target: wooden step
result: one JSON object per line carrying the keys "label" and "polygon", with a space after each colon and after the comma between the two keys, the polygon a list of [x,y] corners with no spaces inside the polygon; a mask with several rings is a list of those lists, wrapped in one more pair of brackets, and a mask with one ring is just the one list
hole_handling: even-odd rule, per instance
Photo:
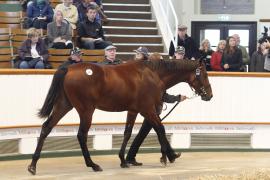
{"label": "wooden step", "polygon": [[156,27],[156,21],[154,20],[135,19],[129,19],[113,18],[109,18],[109,22],[105,25],[108,26],[116,26],[133,27]]}
{"label": "wooden step", "polygon": [[103,9],[109,11],[144,11],[149,12],[151,11],[151,7],[150,4],[125,4],[109,3],[103,3]]}
{"label": "wooden step", "polygon": [[107,34],[106,37],[106,39],[112,42],[123,43],[156,43],[161,44],[162,42],[162,37],[158,35],[111,35]]}
{"label": "wooden step", "polygon": [[110,18],[123,18],[127,19],[125,18],[132,19],[151,19],[152,14],[151,12],[147,12],[133,11],[134,12],[130,11],[105,11],[105,14]]}
{"label": "wooden step", "polygon": [[114,3],[129,4],[149,4],[149,0],[104,0],[101,2],[106,3]]}
{"label": "wooden step", "polygon": [[129,35],[127,34],[134,35],[157,35],[158,33],[158,29],[156,28],[152,28],[136,27],[119,27],[107,26],[103,26],[103,27],[105,34],[118,34]]}
{"label": "wooden step", "polygon": [[115,43],[113,44],[117,47],[117,51],[120,52],[132,52],[136,49],[141,46],[144,46],[148,48],[149,52],[163,52],[164,46],[163,48],[163,44],[145,44],[145,43],[143,44],[139,43],[141,44],[133,43],[135,44],[131,43]]}

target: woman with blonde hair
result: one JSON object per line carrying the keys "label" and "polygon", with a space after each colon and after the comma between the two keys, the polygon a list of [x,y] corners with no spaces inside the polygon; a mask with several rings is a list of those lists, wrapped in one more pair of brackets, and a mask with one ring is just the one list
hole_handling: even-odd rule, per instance
{"label": "woman with blonde hair", "polygon": [[39,37],[39,30],[38,30],[34,28],[30,28],[27,32],[28,39],[25,40],[22,44],[18,50],[20,61],[18,65],[19,68],[24,69],[34,68],[35,69],[41,69],[45,68],[45,65],[47,61],[48,57],[48,50],[46,45],[45,44],[44,40]]}
{"label": "woman with blonde hair", "polygon": [[226,41],[224,40],[220,40],[217,47],[216,51],[212,54],[211,61],[210,59],[211,69],[214,71],[223,71],[223,67],[222,69],[221,64],[222,55],[226,45]]}
{"label": "woman with blonde hair", "polygon": [[210,60],[212,56],[213,51],[214,52],[211,48],[211,47],[210,43],[208,39],[204,39],[201,43],[199,50],[200,56],[200,57],[204,62],[206,66],[206,70],[209,71],[213,70],[211,68]]}

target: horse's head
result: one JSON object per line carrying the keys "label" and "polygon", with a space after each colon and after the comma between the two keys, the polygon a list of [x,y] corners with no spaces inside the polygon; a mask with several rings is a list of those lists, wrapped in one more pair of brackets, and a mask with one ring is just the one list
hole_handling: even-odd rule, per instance
{"label": "horse's head", "polygon": [[188,81],[188,83],[192,89],[194,89],[196,94],[200,96],[202,100],[207,101],[211,100],[211,99],[213,96],[211,86],[209,82],[207,73],[206,68],[204,63],[200,60],[199,63],[199,65],[194,71],[191,75]]}

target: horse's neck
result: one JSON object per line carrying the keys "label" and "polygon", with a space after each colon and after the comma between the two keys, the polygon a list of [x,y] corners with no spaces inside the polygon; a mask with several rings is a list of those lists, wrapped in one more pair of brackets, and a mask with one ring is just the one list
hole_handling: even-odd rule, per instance
{"label": "horse's neck", "polygon": [[164,84],[166,88],[167,89],[181,82],[187,82],[189,79],[191,73],[187,71],[183,71],[179,72],[176,71],[167,73],[162,74],[161,72],[160,77]]}

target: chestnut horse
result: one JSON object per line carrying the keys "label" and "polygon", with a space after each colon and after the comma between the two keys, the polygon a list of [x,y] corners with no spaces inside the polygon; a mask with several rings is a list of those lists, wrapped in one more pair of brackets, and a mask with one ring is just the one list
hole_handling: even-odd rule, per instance
{"label": "chestnut horse", "polygon": [[93,162],[90,156],[86,142],[87,142],[88,131],[91,125],[93,112],[96,108],[101,110],[115,112],[128,111],[123,143],[120,150],[119,155],[121,162],[121,167],[128,167],[124,157],[125,148],[130,137],[135,120],[138,113],[145,117],[145,119],[149,120],[158,136],[161,147],[162,157],[160,161],[166,165],[166,149],[170,145],[165,135],[165,130],[156,111],[158,107],[162,104],[162,96],[165,90],[175,85],[180,82],[187,82],[203,100],[207,101],[212,98],[212,91],[209,83],[205,65],[199,60],[194,61],[188,60],[158,60],[154,61],[132,61],[118,65],[104,65],[89,63],[81,63],[57,70],[54,75],[51,86],[48,93],[42,108],[39,112],[39,117],[47,119],[42,126],[40,137],[31,163],[28,167],[28,171],[34,175],[36,172],[36,164],[40,156],[44,141],[53,128],[59,121],[62,117],[74,107],[78,112],[80,119],[79,130],[77,136],[87,168],[91,166],[94,171],[102,171],[101,167]]}

